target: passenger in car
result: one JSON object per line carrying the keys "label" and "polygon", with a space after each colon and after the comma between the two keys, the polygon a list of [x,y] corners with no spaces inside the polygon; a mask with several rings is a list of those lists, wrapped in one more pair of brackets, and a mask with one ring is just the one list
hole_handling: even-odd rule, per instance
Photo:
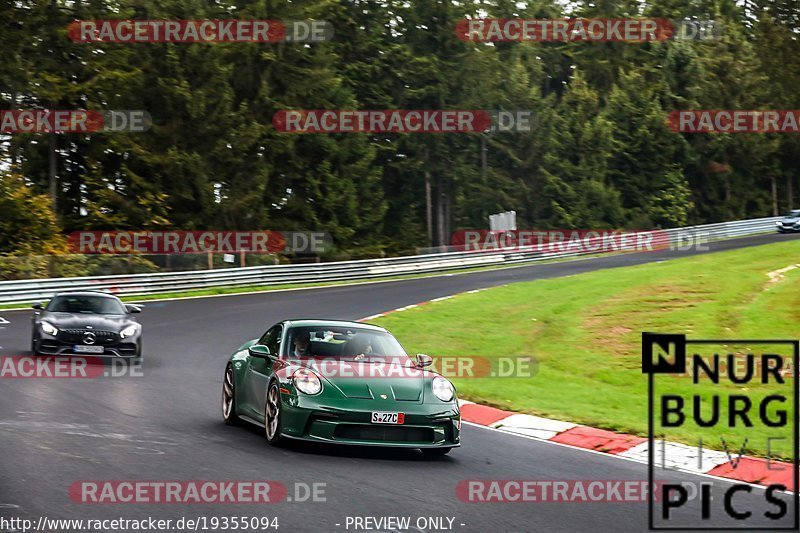
{"label": "passenger in car", "polygon": [[302,331],[295,335],[294,340],[294,346],[293,355],[296,357],[305,357],[311,355],[310,346],[311,346],[310,335],[307,331]]}

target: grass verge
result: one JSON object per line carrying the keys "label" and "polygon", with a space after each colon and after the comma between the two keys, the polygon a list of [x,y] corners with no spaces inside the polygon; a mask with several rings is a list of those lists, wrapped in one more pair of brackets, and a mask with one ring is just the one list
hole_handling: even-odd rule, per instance
{"label": "grass verge", "polygon": [[[410,353],[424,352],[436,356],[474,355],[487,357],[532,355],[538,363],[537,372],[530,378],[490,378],[454,379],[460,397],[511,410],[541,415],[623,432],[647,435],[647,378],[641,372],[641,331],[687,334],[688,338],[799,339],[800,333],[797,311],[800,306],[800,268],[786,271],[773,282],[768,274],[800,262],[800,242],[793,241],[644,265],[598,271],[574,276],[508,285],[429,304],[371,321],[391,329]],[[765,455],[767,430],[758,422],[755,427],[699,432],[693,424],[668,430],[666,438],[695,445],[699,433],[708,447],[720,448],[720,436],[737,438],[728,445],[738,451],[747,436],[746,454]],[[698,392],[706,401],[714,389],[706,381],[693,388],[689,376],[667,378],[661,391]],[[786,440],[771,442],[772,457],[791,458],[791,432],[786,429]],[[726,392],[748,395],[755,405],[769,390],[729,385]],[[785,405],[791,421],[795,406]],[[703,403],[705,416],[710,412],[709,403]],[[721,414],[727,418],[728,409],[723,403]]]}

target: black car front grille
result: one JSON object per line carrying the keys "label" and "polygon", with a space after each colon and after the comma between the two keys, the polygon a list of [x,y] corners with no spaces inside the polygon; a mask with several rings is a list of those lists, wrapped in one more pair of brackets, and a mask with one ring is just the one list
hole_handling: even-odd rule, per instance
{"label": "black car front grille", "polygon": [[338,439],[395,442],[433,442],[434,438],[434,432],[432,428],[393,426],[362,425],[354,424],[343,424],[336,427],[333,436]]}
{"label": "black car front grille", "polygon": [[117,342],[118,338],[118,334],[116,332],[100,330],[76,329],[64,329],[59,332],[58,340],[65,342],[84,343],[84,335],[89,332],[93,333],[95,336],[95,344],[107,344]]}

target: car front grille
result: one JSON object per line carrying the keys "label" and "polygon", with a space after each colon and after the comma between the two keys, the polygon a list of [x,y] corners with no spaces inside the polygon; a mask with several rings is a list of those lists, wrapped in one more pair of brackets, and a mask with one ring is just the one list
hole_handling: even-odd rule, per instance
{"label": "car front grille", "polygon": [[333,435],[335,439],[395,442],[433,442],[434,438],[434,432],[432,428],[426,428],[395,426],[361,425],[354,424],[343,424],[336,427]]}
{"label": "car front grille", "polygon": [[64,329],[59,332],[58,339],[63,342],[84,343],[84,334],[88,332],[94,333],[96,339],[95,344],[107,344],[117,342],[118,338],[118,334],[111,331],[96,330],[78,329]]}

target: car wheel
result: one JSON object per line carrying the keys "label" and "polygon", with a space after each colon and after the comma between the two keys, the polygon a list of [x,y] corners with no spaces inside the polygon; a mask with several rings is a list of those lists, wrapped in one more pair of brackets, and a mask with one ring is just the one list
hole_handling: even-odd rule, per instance
{"label": "car wheel", "polygon": [[422,448],[421,450],[424,456],[429,457],[438,457],[447,455],[451,450],[453,448]]}
{"label": "car wheel", "polygon": [[31,351],[34,356],[38,356],[38,342],[35,336],[32,335],[31,344]]}
{"label": "car wheel", "polygon": [[264,424],[265,426],[265,435],[269,444],[276,446],[282,445],[284,439],[281,434],[281,401],[279,388],[277,382],[273,382],[268,389],[265,410]]}
{"label": "car wheel", "polygon": [[223,419],[226,425],[237,425],[240,419],[236,413],[235,382],[233,368],[229,365],[226,370],[223,383],[222,398],[222,409]]}

